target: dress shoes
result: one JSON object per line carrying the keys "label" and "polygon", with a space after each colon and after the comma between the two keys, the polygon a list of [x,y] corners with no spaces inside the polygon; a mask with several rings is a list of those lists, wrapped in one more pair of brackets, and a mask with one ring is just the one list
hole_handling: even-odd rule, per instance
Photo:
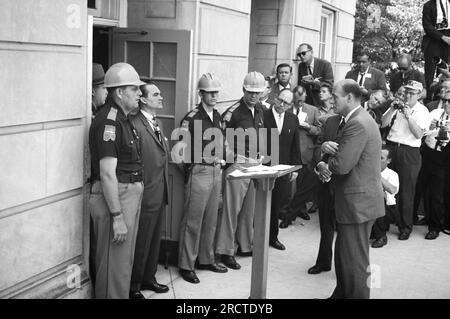
{"label": "dress shoes", "polygon": [[307,213],[310,214],[316,213],[318,210],[318,206],[315,204],[313,204],[310,208]]}
{"label": "dress shoes", "polygon": [[437,238],[439,236],[439,232],[437,231],[430,231],[426,234],[425,239],[429,240],[433,240]]}
{"label": "dress shoes", "polygon": [[141,290],[150,290],[155,292],[156,293],[165,293],[169,291],[169,287],[165,285],[161,284],[160,284],[155,281],[148,284],[142,284],[141,286]]}
{"label": "dress shoes", "polygon": [[446,229],[445,229],[441,231],[443,232],[443,233],[447,235],[450,235],[450,230]]}
{"label": "dress shoes", "polygon": [[300,212],[297,216],[305,220],[310,220],[310,215],[309,217],[308,213],[304,212]]}
{"label": "dress shoes", "polygon": [[331,268],[323,268],[317,265],[312,266],[314,267],[309,268],[307,272],[309,273],[307,274],[318,274],[322,272],[326,272],[331,270]]}
{"label": "dress shoes", "polygon": [[237,270],[241,268],[241,267],[236,261],[234,257],[235,256],[223,255],[221,261],[222,259],[222,262],[226,267]]}
{"label": "dress shoes", "polygon": [[374,241],[371,246],[373,248],[380,248],[386,245],[387,243],[387,237],[385,236],[382,237]]}
{"label": "dress shoes", "polygon": [[278,240],[273,240],[275,241],[271,241],[270,240],[269,245],[272,247],[279,250],[284,250],[286,249],[284,245]]}
{"label": "dress shoes", "polygon": [[184,270],[186,269],[180,269],[179,272],[183,279],[188,282],[195,284],[199,283],[200,281],[198,277],[196,275],[194,271]]}
{"label": "dress shoes", "polygon": [[143,294],[139,291],[130,291],[129,295],[129,299],[146,299]]}
{"label": "dress shoes", "polygon": [[203,270],[207,270],[218,273],[225,273],[229,270],[227,268],[218,264],[214,263],[215,264],[198,264],[197,269]]}
{"label": "dress shoes", "polygon": [[279,228],[283,229],[288,227],[288,226],[292,224],[293,223],[289,220],[285,219],[281,221],[279,225]]}
{"label": "dress shoes", "polygon": [[237,256],[246,257],[251,257],[252,255],[252,251],[248,252],[242,252],[240,248],[240,246],[237,250],[236,254]]}
{"label": "dress shoes", "polygon": [[398,239],[401,240],[408,240],[410,235],[409,233],[401,232],[399,235]]}
{"label": "dress shoes", "polygon": [[420,219],[414,222],[414,225],[423,226],[421,225],[426,225],[428,224],[426,218],[421,218],[423,219]]}

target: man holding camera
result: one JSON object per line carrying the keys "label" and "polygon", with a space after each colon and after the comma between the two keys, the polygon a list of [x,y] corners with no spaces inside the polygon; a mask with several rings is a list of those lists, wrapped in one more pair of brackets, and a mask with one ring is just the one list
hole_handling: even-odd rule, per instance
{"label": "man holding camera", "polygon": [[405,90],[405,96],[404,100],[395,100],[383,115],[382,120],[382,128],[388,127],[389,132],[387,136],[386,145],[390,147],[392,151],[392,157],[391,168],[398,173],[400,182],[399,199],[399,210],[400,216],[399,229],[400,233],[399,240],[407,240],[412,230],[413,222],[413,202],[418,174],[421,166],[421,157],[419,149],[424,132],[428,129],[431,121],[428,109],[424,105],[419,102],[423,89],[422,83],[412,80],[404,86]]}
{"label": "man holding camera", "polygon": [[[450,11],[448,2],[441,0],[431,0],[423,5],[422,22],[425,34],[422,41],[422,51],[424,52],[425,68],[425,75],[427,90],[429,90],[434,78],[436,66],[436,62],[433,57],[440,57],[444,62],[449,62],[450,50],[450,28],[448,20]],[[430,94],[428,94],[428,99],[430,99]]]}
{"label": "man holding camera", "polygon": [[445,196],[444,193],[445,175],[449,151],[448,146],[450,139],[450,90],[445,90],[441,95],[442,108],[435,109],[430,113],[431,123],[429,130],[426,135],[422,153],[423,163],[423,171],[424,179],[433,182],[424,184],[424,207],[427,213],[428,227],[428,232],[424,238],[430,240],[436,239],[444,228],[444,214],[445,210],[444,201]]}

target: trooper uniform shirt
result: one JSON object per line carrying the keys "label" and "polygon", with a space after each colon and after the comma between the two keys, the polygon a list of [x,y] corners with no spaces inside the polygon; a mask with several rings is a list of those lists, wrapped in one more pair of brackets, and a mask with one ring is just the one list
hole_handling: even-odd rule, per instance
{"label": "trooper uniform shirt", "polygon": [[[259,148],[259,129],[264,127],[263,114],[263,110],[261,104],[256,104],[253,109],[253,113],[241,97],[241,100],[226,110],[223,115],[223,126],[224,130],[227,128],[235,128],[233,129],[241,128],[245,131],[251,128],[256,129],[257,139],[258,137],[257,151]],[[245,154],[238,154],[248,157],[249,155],[249,141],[248,136],[246,136],[245,143]],[[235,145],[234,150],[235,154],[237,154],[237,145]]]}
{"label": "trooper uniform shirt", "polygon": [[[197,159],[202,158],[202,163],[206,163],[203,157],[203,152],[206,146],[212,142],[211,140],[203,138],[205,131],[212,128],[216,128],[222,130],[222,126],[221,117],[218,111],[214,109],[212,115],[212,120],[201,103],[196,108],[191,111],[185,116],[181,122],[182,129],[188,130],[191,134],[191,139],[190,143],[191,149],[191,163],[197,163],[196,158],[194,155],[194,140],[202,140],[202,152],[201,156],[197,156]],[[195,136],[194,126],[197,121],[197,123],[201,122],[201,126],[202,130],[201,132],[202,136]],[[216,149],[212,149],[210,156],[218,156]],[[219,145],[223,145],[223,140],[221,140]],[[218,159],[220,160],[224,158],[223,157]]]}
{"label": "trooper uniform shirt", "polygon": [[[126,183],[142,181],[142,171],[143,167],[140,155],[138,136],[134,128],[122,109],[113,103],[109,103],[104,106],[96,116],[92,124],[89,134],[89,142],[92,161],[92,168],[91,181],[100,180],[100,160],[105,157],[112,157],[117,158],[117,164],[116,173],[120,182]],[[131,177],[135,176],[135,180]]]}

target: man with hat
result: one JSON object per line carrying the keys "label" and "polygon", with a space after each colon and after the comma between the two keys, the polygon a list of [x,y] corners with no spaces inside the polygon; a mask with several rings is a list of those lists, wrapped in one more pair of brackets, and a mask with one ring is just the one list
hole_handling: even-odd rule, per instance
{"label": "man with hat", "polygon": [[96,243],[95,256],[96,276],[95,297],[99,299],[128,299],[136,238],[143,190],[143,168],[139,145],[139,138],[127,115],[138,107],[138,103],[141,93],[139,86],[143,84],[134,68],[126,63],[118,63],[111,66],[106,73],[104,84],[110,97],[105,105],[100,110],[93,121],[89,133],[89,142],[91,157],[91,178],[92,184],[89,202],[91,216],[93,221],[93,235]]}
{"label": "man with hat", "polygon": [[405,96],[404,103],[392,103],[386,112],[382,115],[382,128],[386,127],[389,131],[386,141],[386,145],[391,148],[392,159],[391,168],[398,173],[399,177],[400,189],[398,194],[400,219],[399,224],[399,240],[407,240],[412,230],[413,224],[413,204],[416,184],[421,164],[421,157],[419,149],[424,132],[429,128],[431,120],[428,109],[423,104],[419,102],[423,89],[422,83],[411,79],[404,87],[405,91]]}
{"label": "man with hat", "polygon": [[[244,143],[234,143],[235,134],[227,134],[227,141],[229,145],[233,145],[234,163],[226,169],[224,175],[223,206],[222,214],[219,218],[219,226],[216,245],[216,253],[222,255],[222,261],[228,268],[237,269],[241,267],[234,258],[236,252],[242,256],[251,256],[252,252],[253,230],[253,225],[256,189],[250,179],[229,180],[225,177],[232,172],[240,165],[246,166],[261,163],[258,152],[259,138],[259,129],[264,127],[263,114],[263,109],[259,102],[261,93],[265,90],[265,78],[261,73],[253,71],[245,75],[243,86],[243,97],[223,113],[223,129],[234,129],[234,133],[242,132],[246,134]],[[256,137],[254,141],[251,136]]]}
{"label": "man with hat", "polygon": [[94,117],[98,112],[101,106],[105,105],[106,98],[108,93],[105,87],[104,82],[105,73],[102,65],[98,63],[93,63],[92,72],[92,116]]}
{"label": "man with hat", "polygon": [[[201,101],[198,106],[186,114],[181,123],[181,130],[189,132],[191,137],[190,141],[181,141],[180,143],[189,143],[192,151],[190,158],[186,158],[185,168],[186,174],[184,213],[180,228],[178,264],[182,278],[187,281],[195,284],[200,282],[195,272],[195,266],[199,269],[207,270],[218,273],[227,273],[227,268],[215,262],[214,245],[222,181],[223,145],[221,118],[219,112],[215,109],[221,88],[221,84],[219,80],[214,74],[206,73],[199,80],[197,88]],[[200,154],[194,154],[196,141],[201,143]],[[215,136],[213,144],[208,136],[215,132],[221,136]],[[194,264],[198,258],[198,265]]]}

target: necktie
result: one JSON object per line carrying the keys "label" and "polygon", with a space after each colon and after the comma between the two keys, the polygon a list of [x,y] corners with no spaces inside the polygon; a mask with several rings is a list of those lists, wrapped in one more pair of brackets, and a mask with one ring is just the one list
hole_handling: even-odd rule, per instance
{"label": "necktie", "polygon": [[160,143],[162,143],[161,135],[161,131],[158,124],[154,118],[152,122],[154,130],[154,131]]}
{"label": "necktie", "polygon": [[342,130],[346,123],[345,121],[345,117],[344,119],[343,117],[338,127],[338,133]]}
{"label": "necktie", "polygon": [[360,73],[361,77],[359,81],[359,85],[362,86],[363,85],[364,77],[365,73]]}
{"label": "necktie", "polygon": [[313,74],[312,71],[311,67],[312,66],[308,65],[308,75],[312,75]]}

